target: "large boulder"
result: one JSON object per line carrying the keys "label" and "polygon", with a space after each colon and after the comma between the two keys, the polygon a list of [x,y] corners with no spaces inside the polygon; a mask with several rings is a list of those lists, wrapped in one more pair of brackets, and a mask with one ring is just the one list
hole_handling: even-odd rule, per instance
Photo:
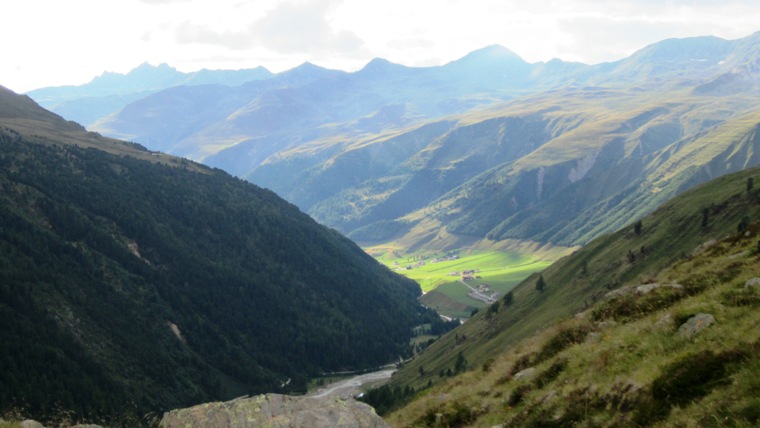
{"label": "large boulder", "polygon": [[159,425],[163,428],[182,428],[221,427],[239,428],[268,426],[281,428],[292,427],[314,428],[329,427],[351,428],[356,427],[387,427],[386,423],[376,414],[371,406],[352,399],[344,399],[337,396],[319,397],[297,397],[275,394],[268,394],[247,398],[242,398],[226,402],[216,402],[203,404],[189,408],[176,410],[165,413]]}

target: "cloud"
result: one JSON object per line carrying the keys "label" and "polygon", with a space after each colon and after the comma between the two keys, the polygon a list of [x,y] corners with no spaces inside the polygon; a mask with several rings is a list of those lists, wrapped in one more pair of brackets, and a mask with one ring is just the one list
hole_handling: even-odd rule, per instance
{"label": "cloud", "polygon": [[411,38],[397,39],[391,40],[387,43],[387,47],[395,49],[428,49],[434,47],[435,43],[429,39],[417,37],[413,37]]}
{"label": "cloud", "polygon": [[[628,19],[612,19],[608,17],[592,17],[588,16],[559,21],[559,29],[567,33],[567,37],[557,44],[558,54],[562,55],[583,52],[581,60],[588,63],[595,63],[620,59],[649,44],[671,37],[674,31],[671,24],[634,18]],[[589,49],[590,46],[596,46],[596,49]]]}
{"label": "cloud", "polygon": [[175,28],[175,38],[178,43],[183,44],[204,44],[225,47],[234,50],[242,50],[250,48],[255,45],[255,40],[253,35],[250,30],[238,31],[219,31],[207,25],[199,25],[188,22],[184,22]]}
{"label": "cloud", "polygon": [[742,37],[757,27],[758,9],[755,0],[672,0],[668,1],[652,0],[623,0],[616,2],[597,0],[576,0],[575,8],[557,21],[557,27],[563,36],[556,45],[558,55],[589,63],[618,60],[650,44],[666,39],[710,35],[721,35],[725,37]]}
{"label": "cloud", "polygon": [[363,43],[354,33],[346,31],[337,31],[332,28],[327,18],[328,14],[339,2],[331,0],[314,0],[302,3],[288,2],[279,5],[267,15],[253,25],[253,31],[263,45],[274,50],[287,53],[297,53],[323,51],[351,52],[360,48]]}
{"label": "cloud", "polygon": [[262,17],[243,28],[236,30],[219,30],[207,25],[200,25],[187,22],[178,25],[175,32],[176,41],[182,44],[198,43],[224,47],[235,50],[241,50],[257,47],[261,47],[283,54],[349,54],[359,51],[364,43],[354,32],[332,28],[329,15],[341,0],[308,0],[281,2]]}
{"label": "cloud", "polygon": [[138,0],[142,3],[143,3],[151,5],[161,4],[180,3],[186,3],[190,1],[191,0]]}

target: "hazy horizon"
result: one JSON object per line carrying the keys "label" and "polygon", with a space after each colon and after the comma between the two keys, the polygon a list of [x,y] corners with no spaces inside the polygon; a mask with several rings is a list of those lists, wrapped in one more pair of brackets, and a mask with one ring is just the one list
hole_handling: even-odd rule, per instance
{"label": "hazy horizon", "polygon": [[674,0],[667,2],[624,0],[611,3],[598,0],[547,1],[540,4],[511,0],[388,1],[305,0],[241,2],[237,0],[221,0],[213,3],[196,0],[121,0],[110,2],[79,0],[58,3],[51,0],[10,0],[5,9],[10,17],[0,29],[0,36],[8,42],[4,47],[5,59],[0,66],[0,84],[20,93],[43,87],[84,84],[105,72],[125,73],[146,62],[154,65],[166,63],[186,73],[203,69],[236,69],[264,67],[273,72],[286,70],[308,61],[325,68],[355,71],[377,56],[407,66],[442,65],[488,45],[500,44],[532,63],[558,59],[593,64],[621,59],[648,45],[664,39],[712,35],[727,39],[743,38],[759,30],[760,4],[750,0]]}

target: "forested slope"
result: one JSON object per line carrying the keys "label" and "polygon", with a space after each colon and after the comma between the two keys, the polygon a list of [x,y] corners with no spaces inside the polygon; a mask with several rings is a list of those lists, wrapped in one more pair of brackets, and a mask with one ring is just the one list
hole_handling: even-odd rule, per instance
{"label": "forested slope", "polygon": [[[404,353],[412,330],[423,311],[417,302],[418,285],[388,271],[336,232],[323,227],[272,193],[221,172],[178,161],[170,167],[157,156],[153,162],[21,133],[4,126],[0,132],[0,319],[0,401],[3,407],[20,406],[41,419],[58,407],[94,419],[127,417],[255,392],[303,390],[307,378],[325,371],[368,368],[394,360]],[[82,132],[83,136],[107,146],[113,142]],[[47,118],[51,129],[66,123]],[[24,101],[6,93],[4,102]],[[13,110],[6,103],[0,111]]]}

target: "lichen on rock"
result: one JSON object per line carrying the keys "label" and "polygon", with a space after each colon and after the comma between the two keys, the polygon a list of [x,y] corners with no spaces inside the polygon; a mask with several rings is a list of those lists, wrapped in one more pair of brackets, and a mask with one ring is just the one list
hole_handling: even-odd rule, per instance
{"label": "lichen on rock", "polygon": [[184,409],[175,410],[165,413],[159,425],[163,428],[227,427],[234,428],[259,427],[299,427],[310,428],[333,427],[347,428],[360,427],[388,427],[370,406],[352,399],[344,399],[337,396],[318,397],[298,397],[276,394],[267,394],[248,398],[241,398],[225,402],[208,403]]}

